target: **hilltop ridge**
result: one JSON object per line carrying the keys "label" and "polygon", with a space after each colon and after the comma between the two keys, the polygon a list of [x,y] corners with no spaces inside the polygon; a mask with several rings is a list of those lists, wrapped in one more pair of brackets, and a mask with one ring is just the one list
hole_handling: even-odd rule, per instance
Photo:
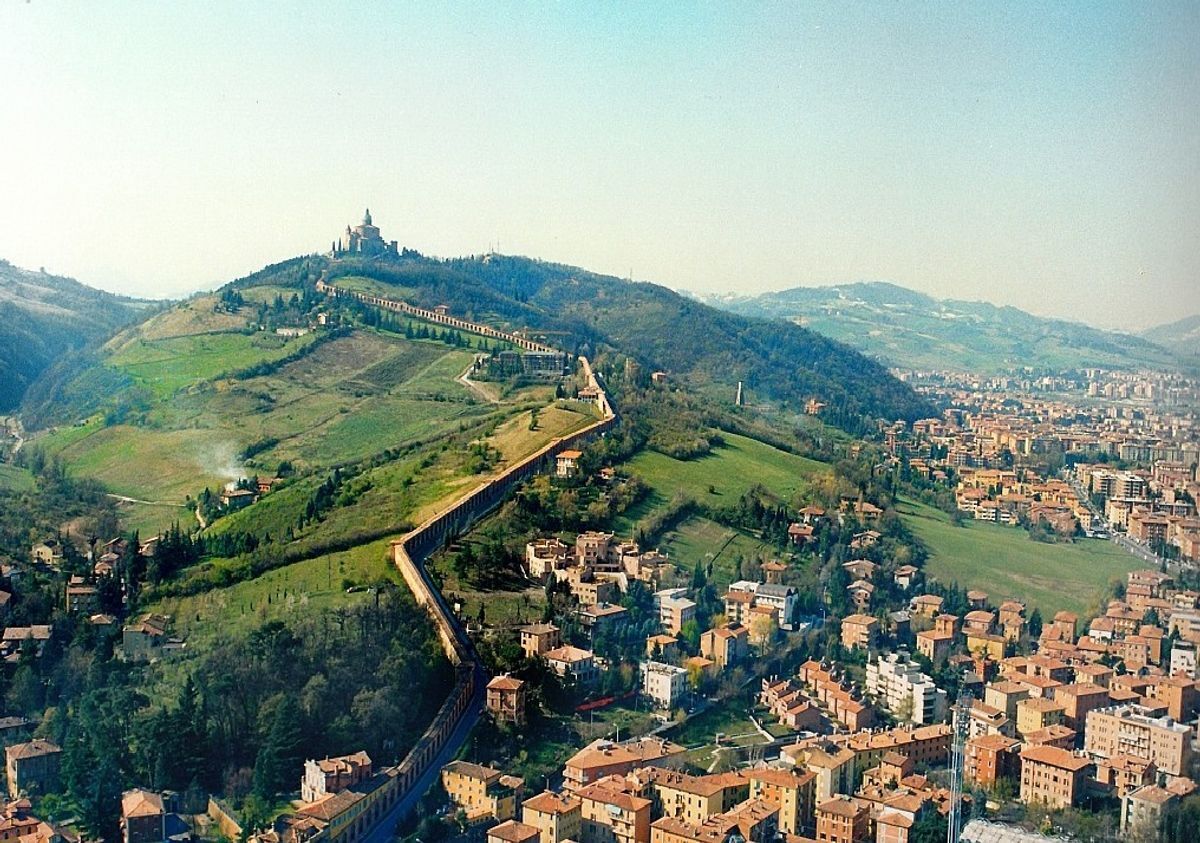
{"label": "hilltop ridge", "polygon": [[950,369],[990,373],[1021,367],[1056,369],[1087,367],[1128,368],[1145,366],[1174,368],[1197,365],[1196,345],[1169,348],[1155,343],[1152,333],[1139,336],[1097,329],[1078,322],[1037,316],[1015,307],[949,299],[939,299],[886,281],[869,281],[818,287],[800,287],[752,296],[722,295],[696,295],[698,299],[737,314],[790,320],[841,341],[890,366],[923,369]]}

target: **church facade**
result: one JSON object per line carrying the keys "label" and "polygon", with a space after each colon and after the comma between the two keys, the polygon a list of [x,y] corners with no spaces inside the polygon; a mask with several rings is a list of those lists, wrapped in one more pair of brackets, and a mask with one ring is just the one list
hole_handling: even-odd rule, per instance
{"label": "church facade", "polygon": [[385,242],[380,233],[380,229],[374,225],[369,209],[367,209],[361,224],[353,227],[347,225],[344,234],[331,244],[331,253],[334,257],[347,256],[367,256],[398,255],[398,243],[394,240]]}

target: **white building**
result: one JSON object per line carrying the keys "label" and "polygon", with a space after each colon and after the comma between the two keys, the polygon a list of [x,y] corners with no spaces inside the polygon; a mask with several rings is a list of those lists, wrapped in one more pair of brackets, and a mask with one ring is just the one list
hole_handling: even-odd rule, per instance
{"label": "white building", "polygon": [[1170,674],[1193,679],[1197,679],[1197,655],[1196,646],[1192,641],[1179,640],[1173,646],[1170,657]]}
{"label": "white building", "polygon": [[687,685],[687,670],[676,666],[654,661],[643,661],[640,666],[642,695],[653,701],[658,708],[670,710],[685,693]]}
{"label": "white building", "polygon": [[906,651],[901,651],[879,656],[877,660],[867,664],[867,692],[877,699],[880,705],[903,722],[921,725],[942,722],[945,718],[947,706],[947,693],[938,687],[929,676],[921,672],[920,666],[910,660]]}

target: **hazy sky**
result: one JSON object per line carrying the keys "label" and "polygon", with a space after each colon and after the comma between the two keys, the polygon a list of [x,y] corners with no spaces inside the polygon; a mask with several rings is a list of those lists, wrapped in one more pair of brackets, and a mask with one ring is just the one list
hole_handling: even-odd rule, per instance
{"label": "hazy sky", "polygon": [[743,292],[881,278],[941,296],[983,299],[1109,326],[1136,328],[1200,311],[1200,2],[776,4],[442,3],[81,2],[0,3],[0,257],[122,292],[163,297],[212,286],[294,254],[321,250],[369,204],[385,235],[429,254],[520,253],[692,290]]}

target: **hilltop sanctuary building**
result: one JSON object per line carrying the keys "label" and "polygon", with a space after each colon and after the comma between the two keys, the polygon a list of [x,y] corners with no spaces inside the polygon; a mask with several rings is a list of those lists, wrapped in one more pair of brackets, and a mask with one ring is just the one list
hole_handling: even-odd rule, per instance
{"label": "hilltop sanctuary building", "polygon": [[331,254],[335,257],[351,255],[372,256],[398,254],[398,243],[394,240],[385,242],[380,233],[380,229],[374,225],[368,208],[360,225],[352,227],[347,225],[344,234],[331,244]]}

